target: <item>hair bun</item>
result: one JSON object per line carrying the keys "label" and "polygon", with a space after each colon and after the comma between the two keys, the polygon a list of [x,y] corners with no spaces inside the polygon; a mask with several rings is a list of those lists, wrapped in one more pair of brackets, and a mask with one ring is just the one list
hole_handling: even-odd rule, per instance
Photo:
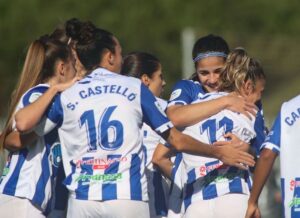
{"label": "hair bun", "polygon": [[90,22],[82,22],[76,18],[72,18],[66,22],[66,35],[74,40],[79,42],[79,44],[86,44],[90,42],[94,36],[94,34],[96,27]]}

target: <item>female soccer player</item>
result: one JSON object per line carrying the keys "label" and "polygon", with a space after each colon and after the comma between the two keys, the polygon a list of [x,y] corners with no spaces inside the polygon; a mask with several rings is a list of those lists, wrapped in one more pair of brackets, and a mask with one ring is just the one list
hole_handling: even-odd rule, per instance
{"label": "female soccer player", "polygon": [[68,46],[47,36],[44,36],[39,39],[34,41],[29,47],[21,75],[13,96],[8,118],[3,135],[3,140],[10,151],[4,171],[0,180],[0,214],[4,217],[20,217],[21,215],[25,217],[45,217],[51,207],[52,190],[57,168],[61,159],[61,154],[57,131],[54,130],[42,137],[37,137],[33,134],[25,135],[21,135],[17,132],[12,132],[15,128],[14,113],[37,99],[47,90],[55,94],[63,90],[72,84],[76,72],[74,68],[74,60],[71,51]]}
{"label": "female soccer player", "polygon": [[[246,170],[239,170],[234,167],[230,167],[225,165],[217,159],[201,157],[185,153],[183,153],[183,161],[187,176],[184,188],[184,203],[186,211],[185,217],[196,217],[200,216],[209,217],[242,217],[245,215],[251,184],[250,172]],[[249,57],[243,49],[236,49],[228,55],[224,69],[221,71],[219,84],[221,91],[234,92],[244,97],[246,101],[254,104],[260,100],[265,83],[265,75],[262,68],[256,60]],[[257,136],[254,127],[255,119],[251,120],[245,116],[228,110],[223,110],[217,114],[184,129],[183,133],[187,134],[198,140],[211,144],[217,141],[225,140],[224,135],[229,132],[233,133],[243,141],[250,144],[251,140]],[[199,95],[195,103],[218,98],[225,93],[208,93],[203,95]]]}
{"label": "female soccer player", "polygon": [[[153,153],[155,149],[158,145],[163,146],[163,139],[154,131],[146,124],[144,123],[142,127],[143,143],[143,148],[145,152],[145,158],[146,168],[145,172],[147,180],[148,191],[149,201],[150,217],[153,218],[166,217],[168,209],[167,205],[168,203],[168,198],[169,186],[167,181],[161,174],[158,170],[154,168],[152,162]],[[122,67],[121,74],[135,77],[140,79],[144,85],[148,87],[149,89],[154,95],[161,106],[163,111],[166,110],[167,102],[160,98],[161,94],[166,83],[163,78],[162,67],[160,61],[154,56],[148,53],[142,52],[132,52],[124,58]]]}
{"label": "female soccer player", "polygon": [[261,217],[258,205],[258,200],[263,187],[271,171],[274,162],[277,156],[280,154],[281,183],[281,188],[283,207],[283,217],[290,218],[295,218],[300,217],[300,173],[299,169],[300,163],[299,158],[300,148],[299,146],[300,136],[299,132],[300,128],[300,97],[299,95],[282,104],[281,108],[267,137],[261,148],[261,153],[254,172],[254,177],[253,186],[249,200],[246,218],[253,218],[251,217],[259,218]]}
{"label": "female soccer player", "polygon": [[[43,135],[58,126],[61,141],[64,167],[67,175],[65,182],[70,192],[68,208],[68,217],[94,217],[98,216],[109,217],[149,217],[149,211],[147,201],[146,179],[144,173],[144,168],[142,146],[141,125],[145,122],[179,151],[184,151],[211,157],[216,157],[228,164],[244,168],[240,163],[254,165],[252,157],[248,154],[233,148],[230,142],[224,142],[227,146],[214,147],[202,143],[182,134],[174,128],[161,109],[159,104],[151,92],[137,79],[119,75],[122,60],[121,47],[117,38],[107,31],[98,28],[94,29],[86,29],[84,25],[77,28],[79,32],[71,37],[77,39],[76,50],[78,57],[88,73],[86,77],[57,97],[46,115],[47,119],[41,122],[35,130],[39,135]],[[37,124],[27,122],[28,117],[16,115],[16,126],[21,131],[27,131]],[[37,104],[41,103],[42,96],[39,100],[28,106],[23,111],[29,110]],[[36,111],[36,117],[41,117],[45,110]]]}

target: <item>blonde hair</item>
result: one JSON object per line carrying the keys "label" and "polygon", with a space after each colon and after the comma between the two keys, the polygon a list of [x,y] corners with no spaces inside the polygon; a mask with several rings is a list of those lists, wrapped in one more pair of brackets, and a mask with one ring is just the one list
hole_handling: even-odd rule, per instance
{"label": "blonde hair", "polygon": [[229,92],[236,91],[240,92],[243,85],[246,81],[251,80],[254,88],[257,80],[262,79],[266,79],[263,69],[259,62],[253,58],[249,56],[246,51],[242,48],[237,48],[230,52],[226,60],[225,66],[223,68],[221,72],[220,79],[220,91],[225,91]]}
{"label": "blonde hair", "polygon": [[1,135],[0,136],[0,151],[3,151],[4,147],[4,142],[6,137],[12,130],[12,126],[14,115],[17,105],[21,98],[24,93],[29,89],[45,81],[53,75],[54,71],[54,66],[58,58],[64,61],[67,61],[71,55],[71,51],[68,46],[58,41],[52,39],[47,35],[45,35],[31,43],[28,49],[23,67],[17,84],[15,89],[12,94],[10,103],[9,108],[8,117]]}

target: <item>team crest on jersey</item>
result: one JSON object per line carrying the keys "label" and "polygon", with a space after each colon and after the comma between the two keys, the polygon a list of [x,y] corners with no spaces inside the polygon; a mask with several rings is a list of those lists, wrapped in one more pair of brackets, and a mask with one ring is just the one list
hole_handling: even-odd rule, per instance
{"label": "team crest on jersey", "polygon": [[182,91],[181,89],[176,89],[178,90],[174,90],[171,95],[170,100],[171,101],[175,99],[180,96],[180,95]]}
{"label": "team crest on jersey", "polygon": [[54,167],[58,167],[62,160],[61,146],[60,143],[56,143],[51,146],[50,160],[52,164]]}
{"label": "team crest on jersey", "polygon": [[155,101],[154,103],[156,107],[162,115],[166,116],[166,115],[162,107],[158,101]]}
{"label": "team crest on jersey", "polygon": [[43,93],[33,93],[30,95],[29,102],[32,103],[38,99],[42,94]]}

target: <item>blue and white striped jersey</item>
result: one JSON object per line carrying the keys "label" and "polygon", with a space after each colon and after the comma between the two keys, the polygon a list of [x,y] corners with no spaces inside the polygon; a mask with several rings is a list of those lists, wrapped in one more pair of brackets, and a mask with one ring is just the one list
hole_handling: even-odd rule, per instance
{"label": "blue and white striped jersey", "polygon": [[[225,165],[217,159],[204,157],[183,153],[183,160],[187,176],[187,180],[184,189],[184,203],[186,208],[192,203],[199,200],[205,200],[210,199],[230,193],[238,193],[249,194],[251,186],[251,179],[248,171],[238,169],[238,168]],[[254,118],[252,121],[245,116],[228,110],[222,110],[221,112],[184,129],[183,133],[189,135],[198,140],[208,144],[211,144],[217,141],[225,140],[223,136],[226,132],[231,132],[240,138],[241,140],[249,143],[251,139],[255,138],[256,134],[254,128]],[[202,101],[214,99],[225,95],[225,93],[209,93],[204,95],[196,101],[193,102],[195,103]]]}
{"label": "blue and white striped jersey", "polygon": [[90,74],[56,98],[47,115],[47,119],[41,122],[36,131],[40,136],[59,126],[59,134],[62,146],[63,163],[67,178],[64,182],[69,190],[71,197],[84,200],[108,200],[115,199],[148,200],[146,179],[144,171],[144,154],[142,148],[142,139],[141,128],[144,121],[158,133],[162,133],[172,127],[172,123],[167,118],[164,112],[150,91],[137,79],[116,74],[99,67]]}
{"label": "blue and white striped jersey", "polygon": [[282,196],[284,208],[284,217],[288,218],[292,217],[293,218],[300,217],[300,172],[299,168],[300,164],[300,160],[299,156],[300,152],[300,144],[299,146],[300,139],[300,94],[298,96],[283,104],[279,113],[274,123],[272,128],[263,144],[261,149],[265,148],[269,149],[278,154],[280,153],[281,181]]}
{"label": "blue and white striped jersey", "polygon": [[[38,206],[47,214],[51,208],[51,203],[53,189],[56,175],[57,175],[57,170],[61,163],[61,153],[60,144],[58,140],[58,134],[57,130],[53,130],[44,136],[39,138],[32,144],[16,152],[9,152],[8,159],[3,174],[0,180],[0,192],[4,194],[29,199],[34,204]],[[17,107],[16,111],[17,111],[31,103],[43,94],[49,87],[47,84],[40,84],[27,91],[22,97]]]}
{"label": "blue and white striped jersey", "polygon": [[[158,171],[153,167],[152,160],[153,155],[156,148],[159,143],[164,144],[166,143],[161,136],[156,133],[151,127],[144,123],[142,127],[143,141],[143,146],[145,154],[146,175],[148,187],[149,205],[150,213],[150,217],[163,216],[167,216],[168,206],[168,202],[169,184],[166,178]],[[162,110],[165,111],[167,104],[167,102],[160,98],[156,98],[160,105]]]}

